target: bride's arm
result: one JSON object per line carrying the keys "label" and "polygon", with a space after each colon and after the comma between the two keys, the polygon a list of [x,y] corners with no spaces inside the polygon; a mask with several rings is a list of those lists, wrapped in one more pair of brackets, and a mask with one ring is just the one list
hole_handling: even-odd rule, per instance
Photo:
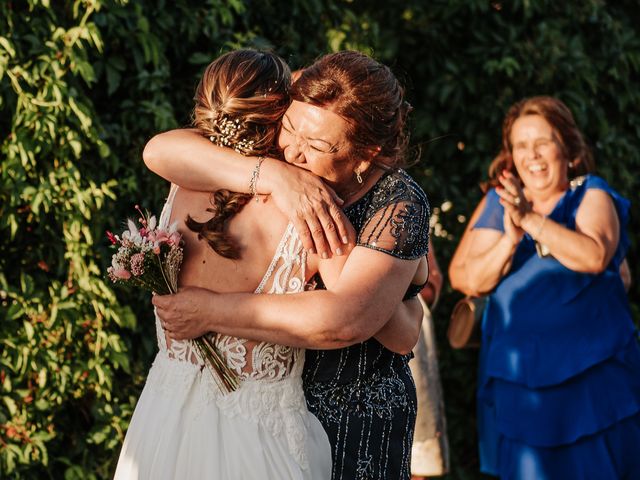
{"label": "bride's arm", "polygon": [[[258,193],[271,195],[279,209],[293,222],[306,249],[320,253],[334,253],[341,254],[345,244],[353,243],[354,237],[347,232],[346,220],[336,201],[341,202],[333,191],[319,178],[307,171],[272,158],[266,158],[260,165],[256,188]],[[243,156],[231,149],[215,146],[197,130],[178,129],[155,135],[145,146],[142,158],[149,169],[171,182],[192,190],[211,191],[222,188],[238,192],[249,193],[249,184],[258,167],[258,157]]]}
{"label": "bride's arm", "polygon": [[[196,129],[177,129],[155,135],[146,145],[143,152],[143,160],[149,169],[170,182],[191,190],[202,191],[213,191],[222,188],[237,192],[249,193],[249,185],[252,173],[256,166],[258,157],[244,156],[231,149],[216,146]],[[261,166],[258,188],[259,193],[269,194],[272,187],[267,170],[276,169],[281,162],[274,159],[265,159]]]}

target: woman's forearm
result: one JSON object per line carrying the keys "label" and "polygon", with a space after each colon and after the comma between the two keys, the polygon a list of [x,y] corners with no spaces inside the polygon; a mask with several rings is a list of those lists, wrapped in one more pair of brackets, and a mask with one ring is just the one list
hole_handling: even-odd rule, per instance
{"label": "woman's forearm", "polygon": [[[345,347],[365,340],[373,335],[375,331],[361,329],[357,319],[369,313],[367,309],[349,308],[338,308],[342,301],[329,291],[324,290],[294,295],[224,294],[211,299],[210,307],[203,313],[206,320],[206,330],[224,334],[304,348],[333,349]],[[384,322],[372,318],[372,324],[379,325]]]}
{"label": "woman's forearm", "polygon": [[171,337],[179,340],[197,337],[209,331],[275,343],[308,348],[339,348],[364,341],[376,334],[391,317],[400,302],[415,271],[418,261],[399,260],[385,254],[359,247],[350,254],[334,292],[325,290],[283,295],[258,295],[250,293],[226,294],[217,294],[201,288],[190,287],[182,288],[178,294],[152,297],[163,326]]}
{"label": "woman's forearm", "polygon": [[604,243],[582,233],[567,228],[539,214],[532,212],[525,217],[522,222],[523,229],[529,233],[536,241],[543,245],[553,257],[566,267],[576,272],[591,273],[597,274],[603,271],[607,266],[613,254],[613,249],[608,250]]}
{"label": "woman's forearm", "polygon": [[[150,170],[169,181],[188,189],[200,191],[212,191],[222,188],[237,192],[249,193],[249,184],[257,163],[257,157],[246,157],[231,149],[216,146],[195,129],[176,129],[156,135],[147,144],[143,152],[144,162]],[[271,174],[280,162],[273,159],[267,159],[261,164],[257,192],[266,194],[271,193],[273,178]]]}
{"label": "woman's forearm", "polygon": [[465,262],[464,269],[464,273],[466,280],[467,289],[475,294],[481,294],[488,293],[496,287],[503,275],[507,273],[510,267],[513,255],[517,247],[505,233],[499,239],[490,249],[478,255],[473,256],[469,255]]}
{"label": "woman's forearm", "polygon": [[198,287],[185,287],[178,294],[152,297],[152,301],[156,308],[163,327],[173,339],[180,340],[196,338],[208,332],[212,332],[260,341],[305,348],[328,349],[340,348],[363,341],[373,336],[391,316],[393,308],[370,308],[366,306],[371,302],[349,302],[348,299],[325,290],[286,295],[261,295],[250,293],[236,293],[218,294]]}
{"label": "woman's forearm", "polygon": [[[209,310],[209,328],[214,331],[304,348],[325,349],[341,348],[364,341],[373,336],[388,349],[400,354],[408,354],[416,344],[419,336],[423,311],[420,303],[416,298],[399,304],[391,317],[379,331],[373,332],[371,327],[363,327],[364,322],[359,322],[358,318],[369,320],[370,325],[380,324],[384,320],[358,308],[352,310],[335,307],[343,302],[329,291],[318,291],[315,299],[299,298],[300,305],[291,304],[287,298],[267,298],[260,296],[247,297],[243,294],[237,297],[229,296],[222,300],[222,304]],[[212,311],[216,308],[222,308],[217,314]],[[268,300],[273,300],[269,306],[264,305]],[[225,316],[230,321],[224,322]]]}

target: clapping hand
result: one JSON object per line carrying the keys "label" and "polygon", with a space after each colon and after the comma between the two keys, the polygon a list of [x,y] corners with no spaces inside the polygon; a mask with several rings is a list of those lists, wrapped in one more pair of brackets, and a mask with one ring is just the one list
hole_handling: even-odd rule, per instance
{"label": "clapping hand", "polygon": [[514,243],[518,243],[524,234],[522,227],[522,221],[525,215],[532,210],[531,203],[527,200],[520,182],[511,172],[504,170],[498,179],[502,186],[496,188],[496,192],[500,197],[500,203],[505,208],[504,221],[505,232]]}

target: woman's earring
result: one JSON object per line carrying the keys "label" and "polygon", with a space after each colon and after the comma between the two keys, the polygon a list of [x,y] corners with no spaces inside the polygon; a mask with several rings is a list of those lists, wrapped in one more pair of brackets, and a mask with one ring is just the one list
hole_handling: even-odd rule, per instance
{"label": "woman's earring", "polygon": [[573,169],[574,167],[574,163],[573,161],[569,161],[568,164],[569,169]]}
{"label": "woman's earring", "polygon": [[356,175],[356,178],[358,183],[361,184],[363,183],[363,179],[360,174],[359,170],[357,170],[355,171]]}

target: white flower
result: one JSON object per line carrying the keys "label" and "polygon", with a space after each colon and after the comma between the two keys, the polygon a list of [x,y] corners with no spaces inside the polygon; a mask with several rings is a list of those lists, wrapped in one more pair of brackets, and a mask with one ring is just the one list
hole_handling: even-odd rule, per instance
{"label": "white flower", "polygon": [[128,219],[127,222],[128,228],[131,235],[132,236],[138,235],[140,233],[139,232],[134,222],[130,219]]}
{"label": "white flower", "polygon": [[112,266],[114,270],[122,269],[123,267],[117,262],[116,257],[114,254],[112,257],[112,261],[111,266]]}
{"label": "white flower", "polygon": [[131,241],[136,245],[140,245],[144,243],[139,231],[135,224],[132,220],[129,219],[127,220],[128,230],[123,233],[123,238],[129,239]]}

